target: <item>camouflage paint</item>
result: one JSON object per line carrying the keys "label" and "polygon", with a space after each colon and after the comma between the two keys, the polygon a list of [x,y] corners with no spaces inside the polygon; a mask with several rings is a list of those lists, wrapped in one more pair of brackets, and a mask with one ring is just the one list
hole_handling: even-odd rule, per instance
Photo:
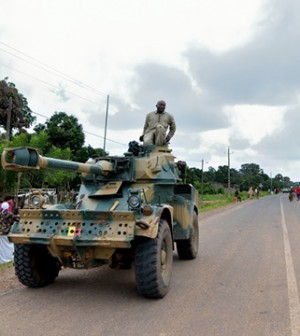
{"label": "camouflage paint", "polygon": [[[198,211],[198,194],[192,185],[180,184],[180,173],[169,148],[165,146],[160,147],[148,146],[142,152],[135,156],[131,153],[126,153],[122,156],[101,157],[86,163],[81,163],[42,157],[34,148],[22,148],[4,149],[1,160],[3,168],[18,171],[31,169],[50,168],[82,172],[82,181],[77,201],[74,205],[66,204],[51,205],[41,209],[20,209],[20,221],[13,225],[9,238],[14,243],[47,245],[52,255],[57,257],[64,265],[79,261],[85,267],[89,267],[97,260],[109,260],[118,249],[131,249],[137,236],[142,236],[152,238],[156,238],[160,217],[166,219],[171,229],[174,241],[189,238],[192,233],[193,213]],[[130,208],[128,201],[129,195],[137,195],[142,204],[137,208]],[[145,205],[151,205],[152,213],[142,213]]]}

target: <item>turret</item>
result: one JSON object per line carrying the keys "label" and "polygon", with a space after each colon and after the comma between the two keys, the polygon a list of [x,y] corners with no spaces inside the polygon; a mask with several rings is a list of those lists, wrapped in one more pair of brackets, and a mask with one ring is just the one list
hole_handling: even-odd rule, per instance
{"label": "turret", "polygon": [[1,160],[3,169],[18,171],[23,171],[44,168],[48,168],[82,173],[83,182],[89,182],[93,183],[96,181],[126,181],[130,183],[137,181],[145,182],[150,181],[157,183],[175,183],[183,178],[186,166],[185,162],[179,161],[176,164],[170,149],[166,146],[157,147],[157,146],[136,146],[137,151],[133,151],[131,146],[124,156],[108,156],[91,159],[86,163],[75,162],[66,160],[57,159],[41,156],[36,148],[29,148],[21,147],[4,149]]}

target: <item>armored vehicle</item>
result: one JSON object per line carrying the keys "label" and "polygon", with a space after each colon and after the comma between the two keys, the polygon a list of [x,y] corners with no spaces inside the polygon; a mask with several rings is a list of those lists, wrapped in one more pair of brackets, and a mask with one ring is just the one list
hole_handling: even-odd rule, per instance
{"label": "armored vehicle", "polygon": [[80,269],[86,269],[107,264],[112,268],[127,269],[134,267],[137,291],[143,296],[151,298],[161,298],[167,294],[172,276],[173,252],[176,248],[179,258],[187,260],[196,258],[198,251],[198,194],[193,186],[182,182],[186,168],[185,162],[181,161],[176,162],[168,146],[142,146],[133,140],[124,155],[99,157],[83,163],[54,159],[41,156],[35,148],[5,148],[2,154],[2,165],[4,169],[19,171],[31,169],[49,168],[81,172],[82,182],[75,203],[45,205],[41,195],[32,202],[30,207],[20,209],[19,221],[14,222],[8,237],[15,245],[14,263],[16,275],[22,284],[29,287],[43,287],[55,281],[62,266]]}

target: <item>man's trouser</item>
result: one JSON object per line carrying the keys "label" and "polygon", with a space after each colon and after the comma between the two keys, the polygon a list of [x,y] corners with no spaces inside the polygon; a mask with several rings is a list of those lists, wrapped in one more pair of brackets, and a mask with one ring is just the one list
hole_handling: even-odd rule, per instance
{"label": "man's trouser", "polygon": [[161,124],[157,124],[156,128],[152,130],[148,131],[144,134],[144,143],[145,145],[154,144],[158,146],[166,145],[166,130]]}

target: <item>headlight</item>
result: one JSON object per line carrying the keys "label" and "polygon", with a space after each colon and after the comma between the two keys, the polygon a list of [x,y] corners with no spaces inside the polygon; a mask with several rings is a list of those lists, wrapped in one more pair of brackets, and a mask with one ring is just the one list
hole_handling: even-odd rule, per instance
{"label": "headlight", "polygon": [[40,202],[40,197],[38,196],[33,196],[32,199],[32,204],[35,206],[39,206]]}
{"label": "headlight", "polygon": [[38,208],[38,207],[42,207],[45,202],[45,200],[43,196],[39,194],[40,195],[33,195],[30,200],[31,207],[32,206]]}
{"label": "headlight", "polygon": [[128,199],[127,201],[129,209],[136,210],[140,209],[142,204],[141,190],[139,189],[135,189],[131,188],[133,189],[129,189],[128,194]]}
{"label": "headlight", "polygon": [[139,208],[141,204],[141,202],[140,198],[136,195],[131,195],[128,199],[128,204],[130,208]]}

